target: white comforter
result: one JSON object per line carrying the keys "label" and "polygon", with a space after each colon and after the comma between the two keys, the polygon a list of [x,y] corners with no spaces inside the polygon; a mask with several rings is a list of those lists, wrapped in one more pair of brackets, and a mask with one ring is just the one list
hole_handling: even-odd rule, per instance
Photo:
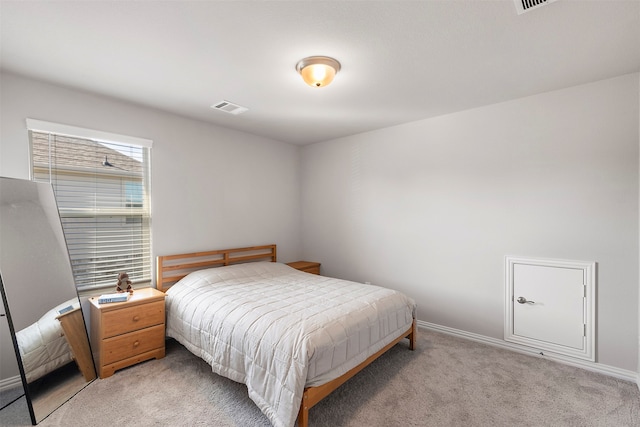
{"label": "white comforter", "polygon": [[167,294],[167,335],[174,338],[212,366],[214,372],[247,385],[250,397],[276,427],[293,426],[299,409],[304,387],[320,385],[343,374],[383,347],[409,328],[415,314],[415,302],[401,293],[389,289],[300,272],[284,264],[263,262],[208,269],[192,273],[170,288]]}
{"label": "white comforter", "polygon": [[75,308],[79,307],[78,299],[74,298],[59,305],[46,312],[39,320],[16,333],[16,337],[26,378],[29,383],[66,364],[73,360],[73,355],[65,337],[61,324],[57,318],[60,310],[69,307]]}

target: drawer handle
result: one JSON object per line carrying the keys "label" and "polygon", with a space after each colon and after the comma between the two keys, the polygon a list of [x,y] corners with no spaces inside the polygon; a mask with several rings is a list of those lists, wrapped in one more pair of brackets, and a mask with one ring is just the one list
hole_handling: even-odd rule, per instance
{"label": "drawer handle", "polygon": [[133,321],[136,322],[140,320],[140,317],[137,315],[133,317]]}
{"label": "drawer handle", "polygon": [[134,348],[139,346],[140,342],[139,341],[135,341],[133,344],[133,346]]}

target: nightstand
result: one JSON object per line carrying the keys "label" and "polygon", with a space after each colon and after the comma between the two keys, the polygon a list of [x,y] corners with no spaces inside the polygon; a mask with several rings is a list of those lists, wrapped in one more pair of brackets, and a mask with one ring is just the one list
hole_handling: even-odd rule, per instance
{"label": "nightstand", "polygon": [[96,374],[85,327],[85,323],[83,317],[82,310],[78,307],[57,316],[56,319],[60,322],[66,341],[71,349],[77,364],[84,377],[87,382],[96,378]]}
{"label": "nightstand", "polygon": [[287,263],[287,265],[298,270],[313,274],[320,274],[320,263],[314,262],[300,261],[293,262]]}
{"label": "nightstand", "polygon": [[152,358],[158,359],[165,356],[165,294],[154,288],[136,289],[128,301],[117,303],[98,304],[98,297],[90,298],[91,308],[91,341],[96,367],[100,378],[110,377],[116,370],[124,368]]}

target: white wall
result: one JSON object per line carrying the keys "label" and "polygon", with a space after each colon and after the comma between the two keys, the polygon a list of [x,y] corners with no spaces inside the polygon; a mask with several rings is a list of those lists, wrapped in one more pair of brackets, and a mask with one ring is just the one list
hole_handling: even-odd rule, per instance
{"label": "white wall", "polygon": [[[153,255],[211,248],[276,242],[282,262],[303,258],[322,262],[325,274],[400,288],[419,302],[419,319],[495,338],[503,338],[503,258],[506,254],[598,261],[598,362],[637,372],[639,362],[638,275],[640,270],[639,237],[639,74],[630,75],[304,147],[301,159],[298,147],[102,97],[2,73],[0,79],[0,175],[28,179],[28,146],[24,119],[28,117],[153,139]],[[5,353],[7,338],[0,336],[0,379],[15,375]]]}
{"label": "white wall", "polygon": [[[0,389],[4,386],[14,386],[15,383],[12,379],[7,382],[10,384],[4,384],[7,380],[19,375],[19,368],[17,362],[8,324],[6,317],[0,317]],[[5,314],[4,301],[2,296],[0,293],[0,313]]]}
{"label": "white wall", "polygon": [[303,258],[321,262],[324,274],[401,289],[418,301],[418,319],[502,340],[503,336],[504,255],[512,255],[592,261],[598,262],[597,315],[597,362],[632,371],[638,371],[639,177],[639,74],[630,75],[308,146],[302,150],[302,208]]}
{"label": "white wall", "polygon": [[[153,256],[210,249],[277,243],[279,261],[287,262],[297,260],[300,252],[300,220],[299,147],[245,133],[235,131],[115,100],[3,73],[0,77],[0,176],[29,179],[28,135],[25,124],[26,117],[150,139],[154,141],[152,152],[152,238]],[[17,374],[13,372],[12,347],[7,337],[0,336],[0,379]]]}

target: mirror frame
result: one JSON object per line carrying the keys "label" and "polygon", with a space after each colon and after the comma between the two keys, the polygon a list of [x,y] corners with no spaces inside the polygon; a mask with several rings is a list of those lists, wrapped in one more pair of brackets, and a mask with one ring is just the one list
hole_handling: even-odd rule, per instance
{"label": "mirror frame", "polygon": [[33,407],[31,403],[31,398],[24,367],[20,353],[13,321],[11,315],[11,311],[8,303],[1,272],[0,270],[0,293],[2,297],[5,313],[9,328],[16,358],[22,382],[24,395],[27,402],[27,405],[32,424],[35,425],[37,424],[36,418]]}

